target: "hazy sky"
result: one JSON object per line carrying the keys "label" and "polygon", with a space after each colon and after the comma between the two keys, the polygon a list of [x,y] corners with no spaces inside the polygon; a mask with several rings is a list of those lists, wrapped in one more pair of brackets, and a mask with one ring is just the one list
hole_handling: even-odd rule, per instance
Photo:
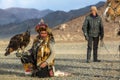
{"label": "hazy sky", "polygon": [[14,7],[29,8],[33,8],[41,10],[47,9],[56,10],[61,10],[68,11],[74,9],[78,9],[86,6],[95,4],[99,2],[100,1],[107,1],[105,0],[0,0],[0,8],[5,9],[5,8]]}

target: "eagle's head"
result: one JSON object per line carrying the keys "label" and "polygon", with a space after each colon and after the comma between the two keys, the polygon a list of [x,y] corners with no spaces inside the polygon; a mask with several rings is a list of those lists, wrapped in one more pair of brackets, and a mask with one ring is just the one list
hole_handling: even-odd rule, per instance
{"label": "eagle's head", "polygon": [[4,55],[6,56],[11,55],[9,54],[15,50],[12,48],[6,48],[6,51]]}
{"label": "eagle's head", "polygon": [[29,39],[30,39],[30,29],[27,30],[27,31],[23,33],[23,34],[24,39],[25,37]]}

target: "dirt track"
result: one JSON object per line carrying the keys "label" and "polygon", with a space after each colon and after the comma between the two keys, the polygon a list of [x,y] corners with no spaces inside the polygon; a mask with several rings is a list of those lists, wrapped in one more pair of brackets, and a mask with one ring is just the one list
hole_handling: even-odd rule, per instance
{"label": "dirt track", "polygon": [[[91,63],[89,63],[89,64],[85,62],[86,58],[86,43],[57,43],[55,49],[57,54],[56,56],[56,60],[55,64],[56,70],[59,70],[71,73],[74,75],[67,77],[57,77],[42,79],[45,80],[120,80],[120,55],[117,51],[117,46],[118,42],[114,42],[114,44],[111,44],[111,42],[106,42],[106,47],[110,52],[109,54],[103,46],[103,48],[99,48],[99,59],[100,59],[103,61],[99,63],[92,62],[92,57],[91,59]],[[5,57],[3,54],[3,50],[1,54],[0,52],[0,80],[4,79],[5,80],[37,80],[40,78],[33,78],[24,76],[24,72],[22,66],[22,65],[19,59],[18,60],[14,54],[13,54],[9,56]]]}

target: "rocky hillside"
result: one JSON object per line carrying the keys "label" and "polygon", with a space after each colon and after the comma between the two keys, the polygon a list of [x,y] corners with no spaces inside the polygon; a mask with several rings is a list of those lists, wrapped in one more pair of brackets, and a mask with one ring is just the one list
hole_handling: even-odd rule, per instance
{"label": "rocky hillside", "polygon": [[6,11],[2,9],[0,9],[0,24],[7,24],[11,22],[12,23],[16,21],[17,19],[17,17],[13,14]]}
{"label": "rocky hillside", "polygon": [[[60,25],[59,24],[56,28],[55,27],[53,31],[56,41],[84,41],[85,39],[83,35],[82,29],[82,25],[86,15],[90,14],[88,13],[84,15],[70,21],[66,23],[64,23]],[[105,6],[102,7],[98,9],[100,10],[98,11],[100,16],[101,16],[103,20],[104,26],[105,32],[104,30],[105,34],[105,40],[119,40],[120,38],[119,39],[116,35],[116,30],[118,27],[118,25],[113,23],[108,23],[104,20],[103,15],[103,11],[104,13]]]}

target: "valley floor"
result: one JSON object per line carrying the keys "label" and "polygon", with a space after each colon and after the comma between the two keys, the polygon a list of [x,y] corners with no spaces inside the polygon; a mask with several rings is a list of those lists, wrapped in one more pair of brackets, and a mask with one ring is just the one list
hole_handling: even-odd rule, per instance
{"label": "valley floor", "polygon": [[[72,76],[64,77],[56,77],[41,79],[42,80],[120,80],[120,54],[118,51],[118,43],[120,42],[105,42],[106,49],[105,47],[99,47],[99,59],[102,60],[100,63],[96,63],[92,61],[92,57],[91,59],[91,63],[86,63],[86,42],[82,42],[84,43],[58,43],[55,45],[56,57],[55,66],[56,70],[64,71],[67,72],[72,73]],[[28,77],[24,76],[24,73],[22,65],[20,61],[14,54],[14,53],[9,56],[5,57],[3,53],[6,46],[6,44],[0,46],[0,80],[4,79],[5,80],[39,80],[39,78]]]}

